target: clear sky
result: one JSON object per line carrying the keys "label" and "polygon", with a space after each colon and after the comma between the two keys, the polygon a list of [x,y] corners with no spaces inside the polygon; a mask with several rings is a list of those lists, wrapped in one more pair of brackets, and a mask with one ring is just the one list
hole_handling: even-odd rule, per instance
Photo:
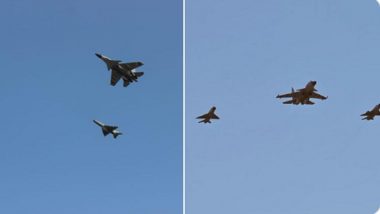
{"label": "clear sky", "polygon": [[[380,103],[379,81],[380,77],[380,8],[375,0],[237,0],[191,0],[186,3],[187,38],[186,45],[186,111],[186,180],[187,214],[245,214],[249,213],[270,214],[280,213],[293,214],[357,214],[374,213],[380,205],[380,143],[379,139],[380,118],[370,121],[362,121],[359,115]],[[321,94],[329,96],[326,101],[316,100],[315,106],[297,106],[283,105],[275,96],[279,93],[290,92],[291,87],[301,88],[310,80],[318,81],[317,88]],[[208,111],[213,104],[217,107],[216,113],[221,119],[211,124],[198,124],[194,118]]]}
{"label": "clear sky", "polygon": [[[152,1],[146,0],[124,0],[96,1],[84,0],[51,1],[46,0],[26,1],[5,0],[1,2],[0,13],[1,38],[0,43],[1,64],[0,95],[1,110],[0,137],[0,213],[17,214],[25,213],[52,214],[82,213],[101,214],[111,213],[178,214],[182,209],[182,2],[175,0]],[[145,73],[138,83],[134,83],[124,89],[121,82],[115,87],[110,86],[110,73],[103,62],[95,56],[95,51],[122,61],[142,61],[146,64],[139,69]],[[118,127],[124,134],[115,140],[110,136],[104,138],[100,128],[93,123],[93,118]]]}

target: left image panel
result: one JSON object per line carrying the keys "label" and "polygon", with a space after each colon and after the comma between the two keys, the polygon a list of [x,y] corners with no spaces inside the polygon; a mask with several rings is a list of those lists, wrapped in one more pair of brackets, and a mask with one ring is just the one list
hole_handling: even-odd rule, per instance
{"label": "left image panel", "polygon": [[1,117],[0,130],[0,213],[17,214],[25,213],[54,214],[81,213],[104,214],[112,213],[177,214],[182,212],[182,46],[182,1],[172,0],[153,1],[149,0],[114,0],[106,1],[74,0],[62,1],[54,0],[18,1],[4,0],[0,7],[2,34],[0,42],[1,69],[0,88]]}

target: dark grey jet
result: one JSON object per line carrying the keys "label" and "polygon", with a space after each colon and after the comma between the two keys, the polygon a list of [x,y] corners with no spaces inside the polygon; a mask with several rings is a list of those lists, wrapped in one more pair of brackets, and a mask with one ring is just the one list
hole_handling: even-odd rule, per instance
{"label": "dark grey jet", "polygon": [[112,60],[105,56],[97,53],[95,55],[106,63],[108,70],[111,70],[111,79],[110,84],[114,87],[121,78],[122,78],[124,82],[123,86],[126,87],[131,83],[133,82],[137,82],[137,79],[142,76],[145,72],[139,72],[134,69],[138,68],[144,64],[141,62],[134,62],[124,63],[123,64],[121,60]]}
{"label": "dark grey jet", "polygon": [[380,104],[376,105],[371,111],[368,111],[363,114],[360,115],[363,116],[365,117],[361,119],[364,120],[373,120],[375,116],[376,116],[380,115]]}
{"label": "dark grey jet", "polygon": [[219,119],[219,118],[215,113],[216,108],[214,105],[209,111],[209,112],[196,118],[197,119],[204,119],[200,121],[198,122],[200,123],[211,123],[211,119]]}
{"label": "dark grey jet", "polygon": [[328,98],[317,93],[316,92],[315,85],[318,83],[315,81],[309,81],[305,87],[306,88],[299,89],[295,91],[292,87],[292,92],[287,94],[277,95],[276,99],[277,98],[291,98],[293,99],[289,100],[286,101],[282,103],[284,104],[293,104],[297,105],[299,104],[304,105],[304,104],[308,105],[312,105],[315,103],[309,100],[312,98],[324,100]]}
{"label": "dark grey jet", "polygon": [[95,120],[92,121],[97,124],[97,125],[101,127],[102,131],[104,136],[106,136],[111,133],[115,139],[118,135],[122,135],[123,134],[119,131],[115,129],[119,128],[117,126],[113,126],[107,125],[104,124],[99,121]]}

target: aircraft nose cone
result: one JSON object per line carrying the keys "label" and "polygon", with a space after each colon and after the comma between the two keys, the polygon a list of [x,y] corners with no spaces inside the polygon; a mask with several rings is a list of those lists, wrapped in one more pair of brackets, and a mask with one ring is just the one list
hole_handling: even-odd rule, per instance
{"label": "aircraft nose cone", "polygon": [[97,53],[94,54],[99,58],[102,58],[102,55]]}
{"label": "aircraft nose cone", "polygon": [[314,85],[316,85],[317,82],[316,81],[312,81],[310,82]]}

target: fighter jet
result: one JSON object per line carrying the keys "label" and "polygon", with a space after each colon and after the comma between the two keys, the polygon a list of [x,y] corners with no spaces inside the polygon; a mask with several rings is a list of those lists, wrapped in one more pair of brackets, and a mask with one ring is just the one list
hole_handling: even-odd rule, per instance
{"label": "fighter jet", "polygon": [[209,112],[196,118],[197,119],[204,119],[198,122],[201,123],[211,123],[211,121],[209,120],[214,119],[219,119],[219,118],[215,113],[216,108],[214,105],[209,111]]}
{"label": "fighter jet", "polygon": [[276,98],[291,98],[293,99],[283,102],[283,104],[293,104],[297,105],[299,104],[304,105],[304,104],[308,105],[312,105],[315,103],[309,100],[312,98],[324,100],[328,98],[317,93],[316,92],[315,85],[318,83],[315,81],[309,81],[305,87],[306,88],[299,89],[295,91],[292,87],[292,92],[287,94],[279,95],[278,94]]}
{"label": "fighter jet", "polygon": [[95,120],[93,120],[94,123],[101,127],[102,131],[104,136],[106,136],[111,133],[115,139],[116,139],[118,135],[122,135],[123,134],[119,131],[115,129],[119,128],[117,126],[113,126],[107,125],[104,124],[99,121]]}
{"label": "fighter jet", "polygon": [[364,112],[366,113],[364,113],[360,115],[365,117],[361,119],[364,120],[373,120],[375,116],[376,116],[380,115],[380,104],[376,105],[371,111]]}
{"label": "fighter jet", "polygon": [[113,60],[103,55],[96,53],[95,55],[106,63],[108,71],[109,70],[111,70],[111,79],[110,84],[114,87],[121,78],[122,78],[124,82],[123,86],[126,87],[131,83],[133,82],[137,82],[137,79],[142,76],[145,72],[139,72],[134,69],[138,68],[144,64],[141,62],[134,62],[124,63],[123,64],[121,60]]}

